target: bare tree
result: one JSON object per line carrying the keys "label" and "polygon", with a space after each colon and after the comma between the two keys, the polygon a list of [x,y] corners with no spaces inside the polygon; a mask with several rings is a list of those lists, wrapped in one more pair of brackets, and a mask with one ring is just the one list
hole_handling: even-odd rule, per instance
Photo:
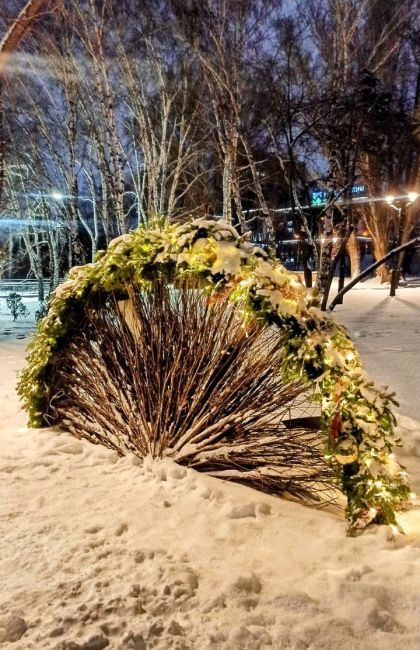
{"label": "bare tree", "polygon": [[0,200],[1,200],[4,177],[5,153],[5,143],[2,125],[3,117],[2,97],[3,83],[2,76],[6,68],[11,55],[16,49],[21,41],[39,16],[43,8],[47,6],[49,0],[28,0],[16,18],[12,20],[11,24],[0,42]]}
{"label": "bare tree", "polygon": [[[9,143],[25,141],[24,148],[1,148],[9,164],[27,164],[36,171],[25,190],[44,197],[44,222],[59,217],[61,229],[47,228],[41,238],[47,249],[31,247],[51,260],[52,275],[58,275],[57,255],[62,255],[62,269],[90,258],[112,238],[160,214],[173,221],[203,211],[237,222],[242,231],[253,228],[274,246],[280,218],[275,210],[282,205],[292,211],[308,284],[312,277],[309,261],[321,252],[320,285],[325,294],[339,258],[349,249],[353,274],[358,271],[359,255],[356,233],[359,223],[365,223],[372,237],[376,257],[386,253],[397,229],[396,219],[378,201],[365,208],[353,208],[351,186],[360,177],[373,195],[414,184],[418,167],[418,136],[415,132],[419,101],[418,49],[414,38],[414,0],[405,0],[397,6],[389,0],[380,4],[375,0],[301,0],[292,8],[272,0],[163,0],[159,3],[145,0],[140,13],[134,0],[123,0],[117,5],[111,0],[55,0],[54,12],[39,16],[36,34],[29,34],[15,64],[2,116]],[[307,208],[311,184],[316,182],[331,192],[329,203],[315,220],[313,210]],[[417,218],[414,209],[404,219],[403,240],[409,237]],[[10,234],[12,251],[19,240]],[[417,80],[417,94],[413,90],[413,80]]]}
{"label": "bare tree", "polygon": [[47,5],[50,0],[28,0],[18,15],[13,21],[0,42],[0,72],[5,65],[12,52],[14,52],[28,30],[30,30],[36,19],[40,16],[41,12]]}
{"label": "bare tree", "polygon": [[207,114],[214,131],[221,165],[222,183],[222,214],[226,220],[231,221],[233,217],[233,205],[241,230],[246,229],[243,201],[244,190],[253,193],[262,213],[270,244],[274,245],[275,234],[273,217],[266,200],[261,181],[261,162],[256,157],[248,129],[247,119],[254,99],[252,77],[255,54],[264,44],[264,29],[268,27],[275,6],[269,1],[257,3],[246,0],[214,2],[210,0],[195,2],[187,7],[182,3],[175,0],[171,4],[178,22],[180,34],[196,55],[201,63],[208,90],[210,110]]}

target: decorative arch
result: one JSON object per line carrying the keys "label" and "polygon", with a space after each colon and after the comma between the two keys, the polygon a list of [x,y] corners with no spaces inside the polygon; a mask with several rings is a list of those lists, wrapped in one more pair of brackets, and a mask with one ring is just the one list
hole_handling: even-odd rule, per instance
{"label": "decorative arch", "polygon": [[67,280],[58,287],[51,299],[48,313],[39,325],[37,333],[29,349],[27,366],[19,375],[18,392],[29,415],[29,426],[43,426],[51,388],[52,370],[68,342],[84,301],[94,293],[119,291],[128,281],[146,289],[158,271],[174,282],[188,274],[196,276],[211,292],[222,292],[237,306],[244,320],[255,317],[276,328],[284,350],[283,373],[288,380],[295,378],[316,385],[315,393],[321,409],[321,425],[326,459],[335,471],[339,487],[347,498],[347,515],[353,532],[371,523],[397,525],[395,512],[407,503],[410,493],[405,473],[394,459],[393,452],[398,442],[394,429],[396,423],[392,408],[396,399],[385,388],[376,386],[363,368],[359,355],[346,329],[320,310],[316,292],[305,287],[298,276],[254,246],[226,222],[206,219],[197,219],[183,225],[167,225],[142,228],[113,240],[106,252],[100,251],[94,263],[71,269]]}

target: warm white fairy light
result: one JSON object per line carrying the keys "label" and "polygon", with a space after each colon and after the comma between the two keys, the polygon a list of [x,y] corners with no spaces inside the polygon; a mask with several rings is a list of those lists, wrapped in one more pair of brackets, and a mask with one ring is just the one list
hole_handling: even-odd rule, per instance
{"label": "warm white fairy light", "polygon": [[390,526],[392,537],[396,537],[399,532],[399,528],[395,524],[391,524]]}
{"label": "warm white fairy light", "polygon": [[[277,263],[256,255],[253,248],[230,227],[219,222],[198,219],[190,223],[167,229],[124,235],[124,256],[120,263],[125,264],[131,245],[142,246],[142,237],[146,237],[147,246],[156,245],[156,265],[171,259],[178,266],[186,263],[192,271],[205,274],[211,285],[214,272],[214,251],[218,251],[218,274],[223,273],[228,287],[234,287],[231,299],[241,306],[244,324],[252,314],[263,321],[267,315],[277,314],[284,336],[291,320],[300,326],[292,332],[293,346],[288,347],[286,356],[292,375],[316,374],[311,367],[311,361],[320,374],[312,378],[322,399],[322,408],[326,424],[324,432],[328,435],[328,422],[332,430],[324,459],[344,464],[357,461],[362,471],[356,477],[361,489],[359,496],[349,498],[349,515],[353,528],[369,512],[373,519],[379,513],[388,521],[389,510],[408,498],[409,489],[405,478],[408,474],[397,466],[391,481],[390,467],[385,466],[396,458],[384,453],[383,437],[388,435],[386,448],[393,447],[393,424],[387,424],[392,400],[385,390],[375,387],[363,369],[359,356],[345,330],[319,311],[317,298],[303,286],[302,282]],[[94,265],[85,266],[77,277],[70,274],[72,284],[66,293],[55,293],[50,311],[50,319],[45,321],[40,339],[44,355],[32,352],[31,371],[23,375],[20,390],[30,410],[33,424],[39,421],[39,402],[45,399],[43,372],[47,363],[51,362],[57,335],[54,328],[66,306],[66,301],[89,287],[100,290],[102,279],[110,276],[116,260],[104,254]],[[193,242],[198,229],[206,231],[206,246],[197,247]],[[255,307],[251,300],[256,295],[262,297],[262,306]],[[114,256],[117,250],[114,243],[110,248]],[[361,436],[360,442],[354,434],[355,428]],[[387,503],[387,508],[380,506],[380,500]],[[385,483],[376,478],[383,475]],[[237,284],[228,284],[233,278]],[[142,277],[140,268],[138,278]]]}

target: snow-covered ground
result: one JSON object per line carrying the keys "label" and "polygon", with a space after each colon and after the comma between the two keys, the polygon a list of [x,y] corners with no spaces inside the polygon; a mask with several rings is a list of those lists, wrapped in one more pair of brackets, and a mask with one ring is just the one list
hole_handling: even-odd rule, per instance
{"label": "snow-covered ground", "polygon": [[420,420],[420,282],[412,281],[408,287],[398,289],[395,297],[389,298],[389,286],[378,285],[375,279],[359,285],[344,296],[344,304],[336,307],[333,313],[338,320],[342,320],[351,332],[359,350],[368,372],[380,383],[387,385],[396,392],[400,405],[400,413]]}
{"label": "snow-covered ground", "polygon": [[[420,646],[420,508],[400,515],[406,535],[390,540],[386,528],[372,528],[356,539],[346,537],[342,511],[316,511],[187,470],[167,461],[139,464],[132,457],[118,460],[114,453],[50,430],[28,430],[14,390],[15,372],[23,363],[25,340],[16,340],[15,334],[0,339],[0,396],[0,648],[30,650],[170,649],[177,650],[255,650],[268,648],[298,650],[418,650]],[[418,414],[414,403],[420,387],[414,357],[418,358],[415,312],[420,316],[420,294],[402,294],[387,308],[384,295],[377,298],[382,311],[378,313],[361,290],[351,294],[337,312],[358,336],[362,355],[374,376],[406,394],[402,412]],[[406,444],[400,455],[412,474],[413,488],[420,492],[420,424],[403,416],[401,432]],[[399,348],[382,355],[381,346]],[[390,333],[395,322],[395,340]]]}
{"label": "snow-covered ground", "polygon": [[29,313],[27,317],[17,319],[14,323],[10,311],[7,306],[5,297],[0,297],[0,341],[23,339],[27,338],[33,331],[35,327],[35,313],[39,308],[39,301],[34,297],[24,297],[22,299],[22,304],[28,309]]}

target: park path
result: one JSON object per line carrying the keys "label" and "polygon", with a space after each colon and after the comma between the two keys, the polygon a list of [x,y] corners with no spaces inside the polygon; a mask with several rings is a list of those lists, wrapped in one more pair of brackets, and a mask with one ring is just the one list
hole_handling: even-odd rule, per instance
{"label": "park path", "polygon": [[396,392],[400,407],[399,411],[404,415],[420,420],[420,287],[400,288],[394,298],[389,298],[389,288],[372,287],[351,290],[344,298],[344,304],[335,308],[334,317],[346,325],[352,334],[367,370],[377,382],[387,385]]}

